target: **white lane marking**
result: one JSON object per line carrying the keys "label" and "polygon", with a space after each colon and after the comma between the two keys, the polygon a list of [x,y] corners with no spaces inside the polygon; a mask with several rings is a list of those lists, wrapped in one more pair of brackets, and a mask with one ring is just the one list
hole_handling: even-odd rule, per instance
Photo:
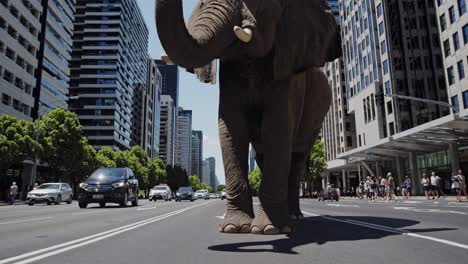
{"label": "white lane marking", "polygon": [[216,216],[216,218],[223,219],[224,219],[224,216]]}
{"label": "white lane marking", "polygon": [[41,218],[27,219],[14,221],[6,222],[0,222],[0,225],[8,224],[19,223],[26,222],[35,221],[47,219],[51,219],[53,217],[45,217]]}
{"label": "white lane marking", "polygon": [[327,206],[340,207],[353,207],[357,208],[361,206],[355,205],[351,205],[335,204],[327,204]]}
{"label": "white lane marking", "polygon": [[404,201],[401,203],[410,204],[418,204],[423,202],[420,201]]}
{"label": "white lane marking", "polygon": [[[89,236],[74,240],[64,243],[58,244],[53,246],[12,257],[6,259],[0,260],[0,264],[3,264],[23,259],[25,260],[15,263],[20,264],[29,263],[35,261],[70,250],[79,247],[90,244],[121,233],[155,222],[159,221],[164,219],[184,212],[209,203],[208,201],[203,203],[199,204],[185,208],[158,216],[147,219],[134,223]],[[39,255],[33,258],[25,259],[26,258],[37,255]],[[46,254],[40,255],[42,253]]]}
{"label": "white lane marking", "polygon": [[[455,242],[443,239],[435,238],[436,237],[425,236],[410,232],[405,232],[407,231],[392,228],[380,225],[364,222],[353,220],[345,219],[347,220],[342,220],[331,217],[323,216],[320,217],[330,220],[359,226],[388,232],[418,238],[424,239],[456,247],[462,248],[468,250],[468,245]],[[305,214],[313,216],[320,216],[320,215],[310,213],[303,211],[301,211]]]}
{"label": "white lane marking", "polygon": [[141,208],[135,209],[138,211],[151,210],[161,208],[159,207],[144,207],[146,208]]}
{"label": "white lane marking", "polygon": [[456,211],[449,210],[431,209],[423,209],[411,207],[392,207],[396,210],[407,210],[416,212],[427,213],[448,213],[457,214],[466,215],[467,213]]}
{"label": "white lane marking", "polygon": [[110,210],[97,210],[95,211],[88,212],[78,213],[72,213],[72,215],[82,215],[96,213],[105,212]]}

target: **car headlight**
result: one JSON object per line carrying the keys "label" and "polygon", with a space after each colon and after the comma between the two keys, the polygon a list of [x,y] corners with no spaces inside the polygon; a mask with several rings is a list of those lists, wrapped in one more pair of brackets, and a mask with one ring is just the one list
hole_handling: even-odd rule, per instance
{"label": "car headlight", "polygon": [[180,195],[179,191],[178,193],[177,191],[176,195]]}
{"label": "car headlight", "polygon": [[124,182],[117,182],[119,183],[114,183],[111,185],[115,188],[121,188],[125,186],[127,184]]}
{"label": "car headlight", "polygon": [[84,189],[85,188],[90,184],[85,183],[81,183],[80,182],[79,187]]}

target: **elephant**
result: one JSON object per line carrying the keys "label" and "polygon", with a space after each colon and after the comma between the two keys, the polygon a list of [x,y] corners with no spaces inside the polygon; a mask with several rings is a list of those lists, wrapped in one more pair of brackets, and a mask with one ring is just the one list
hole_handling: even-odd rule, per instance
{"label": "elephant", "polygon": [[[156,0],[156,26],[162,46],[167,53],[166,60],[197,74],[202,81],[211,82],[215,75],[212,61],[219,59],[219,83],[220,91],[218,119],[220,141],[226,180],[227,205],[224,221],[219,227],[219,232],[232,233],[276,234],[291,232],[294,222],[303,217],[299,206],[298,177],[304,174],[310,151],[320,131],[321,124],[331,104],[331,93],[328,81],[321,68],[324,64],[341,56],[340,37],[336,20],[325,0],[202,0],[197,4],[186,25],[183,17],[182,0]],[[249,143],[253,146],[262,175],[259,193],[259,211],[254,215],[251,190],[248,180],[248,159]],[[241,33],[247,20],[254,21],[249,29]],[[256,36],[261,38],[261,44],[256,43]],[[280,8],[275,11],[268,8]],[[245,32],[248,38],[242,38]]]}

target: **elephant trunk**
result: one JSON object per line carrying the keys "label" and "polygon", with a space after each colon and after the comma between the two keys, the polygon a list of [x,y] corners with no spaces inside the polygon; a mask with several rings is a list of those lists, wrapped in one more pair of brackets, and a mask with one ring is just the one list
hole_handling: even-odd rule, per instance
{"label": "elephant trunk", "polygon": [[156,23],[160,40],[164,49],[174,63],[185,68],[198,68],[206,65],[221,55],[222,51],[234,41],[234,35],[232,31],[233,26],[240,21],[239,10],[239,5],[240,1],[236,0],[213,1],[203,0],[194,10],[188,24],[188,30],[185,24],[183,15],[182,0],[157,0],[156,9]]}

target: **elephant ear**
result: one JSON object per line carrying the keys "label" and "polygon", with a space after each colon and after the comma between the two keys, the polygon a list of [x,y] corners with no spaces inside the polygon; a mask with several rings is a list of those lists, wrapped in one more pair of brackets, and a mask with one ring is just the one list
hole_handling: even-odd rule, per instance
{"label": "elephant ear", "polygon": [[323,67],[326,62],[332,61],[341,56],[341,50],[340,35],[337,20],[326,0],[304,0],[302,1],[292,1],[284,7],[281,19],[277,27],[274,50],[274,55],[273,72],[275,80],[282,80],[288,78],[292,74],[303,71],[308,68],[315,67]]}
{"label": "elephant ear", "polygon": [[187,69],[188,72],[194,73],[201,82],[205,83],[216,84],[217,68],[217,63],[214,59],[211,63],[204,66],[200,68],[191,69]]}

